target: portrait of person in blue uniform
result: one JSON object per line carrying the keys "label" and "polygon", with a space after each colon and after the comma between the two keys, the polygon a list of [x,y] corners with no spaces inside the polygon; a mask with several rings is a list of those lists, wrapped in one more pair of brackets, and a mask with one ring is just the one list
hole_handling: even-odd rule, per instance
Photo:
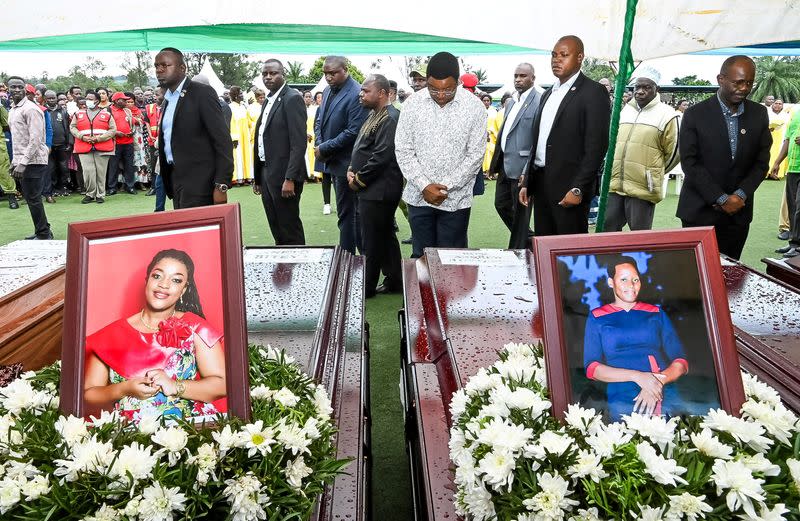
{"label": "portrait of person in blue uniform", "polygon": [[672,407],[681,401],[673,384],[690,370],[682,343],[666,313],[657,306],[639,301],[642,283],[636,260],[628,256],[620,256],[618,260],[609,264],[607,282],[614,294],[614,302],[591,310],[586,322],[584,341],[584,366],[587,379],[605,382],[609,413],[612,421],[618,421],[622,415],[636,412],[647,415],[673,415]]}
{"label": "portrait of person in blue uniform", "polygon": [[700,288],[696,259],[692,251],[681,250],[559,256],[559,276],[561,287],[563,326],[572,393],[571,402],[594,408],[603,414],[606,421],[620,421],[623,415],[636,414],[670,416],[703,415],[711,408],[720,406],[716,375]]}

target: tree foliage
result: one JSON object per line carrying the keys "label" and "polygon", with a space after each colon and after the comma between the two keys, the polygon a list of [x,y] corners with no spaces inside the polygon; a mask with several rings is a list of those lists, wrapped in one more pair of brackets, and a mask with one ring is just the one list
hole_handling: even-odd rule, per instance
{"label": "tree foliage", "polygon": [[759,102],[769,95],[779,98],[788,103],[797,103],[800,99],[800,59],[792,57],[780,57],[765,56],[755,58],[756,68],[756,85],[751,94],[750,98]]}
{"label": "tree foliage", "polygon": [[187,65],[187,75],[196,76],[201,70],[207,58],[219,78],[226,87],[237,85],[245,89],[251,86],[254,78],[261,72],[262,62],[250,60],[248,54],[234,53],[185,53],[184,58]]}
{"label": "tree foliage", "polygon": [[613,85],[615,83],[617,74],[615,70],[608,61],[601,60],[593,58],[585,58],[581,70],[586,76],[595,81],[598,81],[603,78],[608,78]]}
{"label": "tree foliage", "polygon": [[[689,75],[681,77],[676,77],[672,79],[672,83],[677,86],[709,86],[713,84],[706,80],[698,79],[697,75]],[[699,92],[676,92],[673,96],[676,102],[680,99],[686,99],[692,105],[709,97],[709,93]]]}
{"label": "tree foliage", "polygon": [[303,73],[304,69],[302,62],[298,61],[287,61],[285,69],[286,69],[286,81],[289,83],[308,83],[307,78]]}
{"label": "tree foliage", "polygon": [[123,67],[126,71],[127,77],[125,84],[125,88],[130,91],[135,87],[144,87],[150,84],[150,76],[154,75],[153,64],[153,58],[149,52],[145,51],[137,51],[128,54],[123,62]]}
{"label": "tree foliage", "polygon": [[[118,90],[123,90],[123,85],[115,80],[111,75],[105,74],[106,66],[102,60],[89,56],[84,64],[74,66],[68,70],[67,74],[51,77],[47,71],[43,71],[39,76],[31,76],[24,78],[27,82],[34,85],[40,83],[45,84],[47,88],[59,92],[66,92],[68,88],[74,85],[80,86],[84,91],[102,86]],[[1,74],[3,81],[6,81],[8,74]]]}
{"label": "tree foliage", "polygon": [[[318,83],[322,78],[324,74],[323,71],[323,67],[325,59],[325,56],[320,56],[314,63],[306,77],[308,81],[305,83]],[[347,69],[351,77],[358,82],[362,83],[365,77],[364,73],[347,59]]]}

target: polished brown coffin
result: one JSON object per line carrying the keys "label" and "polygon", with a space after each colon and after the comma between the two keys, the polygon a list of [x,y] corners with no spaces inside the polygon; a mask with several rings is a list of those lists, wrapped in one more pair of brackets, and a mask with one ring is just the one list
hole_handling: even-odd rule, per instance
{"label": "polished brown coffin", "polygon": [[779,280],[796,289],[800,289],[800,257],[796,257],[788,260],[783,259],[763,258],[762,261],[766,266],[766,273],[771,276]]}
{"label": "polished brown coffin", "polygon": [[[409,456],[416,520],[451,520],[457,518],[453,505],[454,486],[448,448],[450,420],[449,404],[452,393],[464,386],[471,375],[497,361],[497,351],[509,342],[538,343],[543,333],[537,293],[533,255],[526,251],[510,251],[519,262],[514,264],[486,250],[480,255],[473,250],[455,265],[452,250],[428,249],[424,258],[404,261],[404,309],[400,312],[402,389],[407,450]],[[741,366],[776,388],[788,407],[800,412],[800,292],[788,285],[735,261],[723,258],[722,265]],[[442,253],[451,260],[443,264]]]}

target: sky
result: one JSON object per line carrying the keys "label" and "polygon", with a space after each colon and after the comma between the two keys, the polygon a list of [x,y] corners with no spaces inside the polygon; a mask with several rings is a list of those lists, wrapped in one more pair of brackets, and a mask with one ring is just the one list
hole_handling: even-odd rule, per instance
{"label": "sky", "polygon": [[[46,70],[50,78],[66,73],[74,65],[88,62],[88,55],[84,53],[64,52],[0,52],[0,71],[24,77],[30,75],[40,76]],[[483,55],[463,56],[465,62],[469,64],[475,69],[487,70],[489,83],[511,84],[513,79],[513,70],[519,62],[531,62],[535,67],[537,84],[551,84],[554,79],[549,68],[549,56],[532,54],[516,55]],[[671,84],[672,78],[694,74],[715,84],[720,65],[726,57],[721,56],[680,55],[643,62],[662,74],[661,85]],[[350,57],[352,62],[365,72],[370,70],[370,66],[378,58],[383,58],[383,66],[380,72],[397,81],[403,87],[403,75],[401,67],[397,65],[403,62],[402,57],[356,55]],[[121,65],[125,58],[125,53],[96,52],[90,55],[101,60],[108,66],[104,74],[115,76],[124,73]],[[251,55],[257,59],[262,60],[272,56],[285,61],[302,61],[307,71],[318,55]]]}

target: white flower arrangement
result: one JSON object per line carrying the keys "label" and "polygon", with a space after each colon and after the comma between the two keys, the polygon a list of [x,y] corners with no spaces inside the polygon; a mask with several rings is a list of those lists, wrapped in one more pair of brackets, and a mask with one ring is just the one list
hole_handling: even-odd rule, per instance
{"label": "white flower arrangement", "polygon": [[137,425],[110,411],[89,419],[59,415],[57,389],[61,369],[58,363],[37,372],[27,372],[0,391],[0,519],[79,519],[83,521],[162,521],[193,518],[245,520],[276,519],[308,519],[324,486],[341,473],[348,461],[335,459],[331,402],[323,388],[315,383],[281,351],[273,348],[250,346],[250,368],[252,420],[248,425],[236,418],[217,417],[213,429],[181,421],[168,427],[161,418],[142,417]]}
{"label": "white flower arrangement", "polygon": [[615,519],[658,521],[738,520],[773,521],[800,519],[800,427],[797,417],[782,405],[778,393],[755,377],[743,372],[746,399],[740,419],[720,410],[710,410],[706,416],[668,419],[633,414],[606,426],[597,411],[570,404],[563,425],[551,415],[541,346],[508,344],[492,367],[480,369],[451,399],[450,456],[455,468],[455,504],[457,513],[470,521],[498,520],[519,521],[597,521]]}

